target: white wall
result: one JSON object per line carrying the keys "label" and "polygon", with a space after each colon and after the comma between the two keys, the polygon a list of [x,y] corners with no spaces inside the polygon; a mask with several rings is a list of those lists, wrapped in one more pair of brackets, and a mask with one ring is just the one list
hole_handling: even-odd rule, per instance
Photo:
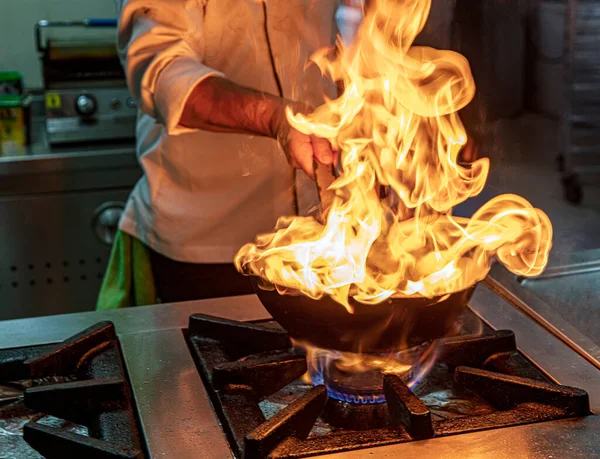
{"label": "white wall", "polygon": [[[26,87],[37,88],[42,86],[41,72],[39,58],[35,48],[34,31],[34,24],[41,19],[56,20],[74,20],[92,17],[108,18],[116,16],[114,0],[0,0],[2,11],[0,15],[0,70],[17,70],[23,74]],[[82,37],[94,37],[105,36],[109,39],[114,34],[113,30],[92,31],[92,33],[84,35],[85,31],[79,30],[70,31],[69,37],[76,33]],[[60,38],[64,37],[64,31],[55,31],[51,34],[60,34]]]}

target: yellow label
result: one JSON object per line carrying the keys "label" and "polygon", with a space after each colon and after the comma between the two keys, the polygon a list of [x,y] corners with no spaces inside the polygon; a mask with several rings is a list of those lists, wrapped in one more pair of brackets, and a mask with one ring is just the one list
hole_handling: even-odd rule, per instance
{"label": "yellow label", "polygon": [[26,127],[24,117],[24,110],[20,107],[16,108],[0,108],[0,154],[12,156],[25,154]]}
{"label": "yellow label", "polygon": [[62,104],[61,98],[59,94],[53,93],[47,93],[46,96],[46,107],[49,109],[53,109],[60,108]]}

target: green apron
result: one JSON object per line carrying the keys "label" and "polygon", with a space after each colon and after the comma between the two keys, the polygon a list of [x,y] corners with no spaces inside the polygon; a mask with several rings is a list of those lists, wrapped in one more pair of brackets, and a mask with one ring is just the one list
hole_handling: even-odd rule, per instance
{"label": "green apron", "polygon": [[96,306],[97,310],[117,309],[134,306],[150,305],[158,303],[154,281],[151,267],[149,249],[137,239],[119,230],[114,241],[108,265],[100,291]]}

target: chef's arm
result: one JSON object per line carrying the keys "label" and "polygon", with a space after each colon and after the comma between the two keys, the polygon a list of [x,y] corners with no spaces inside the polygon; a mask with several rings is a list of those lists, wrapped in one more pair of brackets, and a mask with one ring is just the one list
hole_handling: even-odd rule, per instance
{"label": "chef's arm", "polygon": [[277,138],[278,130],[285,116],[286,103],[282,98],[236,84],[224,78],[216,77],[208,77],[196,85],[186,101],[180,121],[181,126],[189,128],[221,132],[243,133]]}
{"label": "chef's arm", "polygon": [[314,177],[314,159],[327,166],[333,162],[334,153],[328,140],[299,132],[290,125],[285,114],[286,107],[291,107],[293,111],[305,111],[309,108],[273,95],[241,86],[221,77],[211,76],[196,84],[186,101],[179,124],[185,128],[207,130],[217,132],[242,133],[270,137],[277,140],[283,149],[290,164],[294,167],[303,169],[310,177]]}
{"label": "chef's arm", "polygon": [[310,176],[314,175],[314,158],[325,164],[332,163],[331,146],[327,140],[303,134],[291,127],[285,116],[285,101],[277,97],[248,89],[227,81],[222,73],[204,64],[204,15],[201,1],[196,8],[190,8],[189,0],[116,0],[119,11],[118,48],[126,73],[128,86],[138,103],[142,112],[150,115],[163,124],[170,135],[178,135],[200,129],[222,132],[238,132],[272,137],[278,140],[292,166],[302,168]]}

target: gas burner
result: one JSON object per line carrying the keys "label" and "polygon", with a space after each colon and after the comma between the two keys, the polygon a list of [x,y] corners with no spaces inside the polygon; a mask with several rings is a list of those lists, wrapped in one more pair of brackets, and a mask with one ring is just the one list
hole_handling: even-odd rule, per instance
{"label": "gas burner", "polygon": [[333,426],[346,429],[359,430],[365,430],[385,427],[389,424],[388,419],[386,401],[384,391],[384,374],[378,370],[374,370],[358,373],[349,373],[339,369],[333,360],[327,366],[324,372],[323,383],[327,390],[329,398],[322,414],[323,420]]}
{"label": "gas burner", "polygon": [[328,366],[323,377],[323,383],[327,389],[329,397],[339,401],[346,402],[350,404],[378,404],[385,403],[385,395],[383,389],[384,374],[378,370],[374,370],[358,373],[349,373],[338,368],[335,362],[331,362]]}
{"label": "gas burner", "polygon": [[324,421],[334,427],[343,429],[361,431],[365,430],[378,429],[389,426],[390,422],[387,406],[384,395],[382,402],[373,404],[361,404],[345,402],[330,397],[323,410],[321,416]]}
{"label": "gas burner", "polygon": [[[506,330],[494,331],[490,329],[481,334],[459,336],[436,342],[437,361],[433,373],[436,378],[426,377],[412,391],[399,375],[365,373],[357,376],[334,372],[322,379],[325,385],[308,386],[301,378],[307,371],[306,356],[294,349],[285,331],[272,322],[263,325],[246,323],[196,314],[191,316],[187,335],[190,349],[236,457],[246,459],[273,458],[290,459],[477,431],[552,420],[586,416],[590,414],[589,400],[586,391],[553,383],[517,350],[514,334]],[[441,405],[450,405],[453,416],[443,416]],[[272,403],[269,411],[262,408],[266,402]],[[385,401],[381,402],[381,382]],[[459,400],[458,407],[452,407],[454,400]]]}
{"label": "gas burner", "polygon": [[351,404],[378,404],[385,403],[384,384],[384,374],[394,374],[399,376],[411,387],[418,383],[429,371],[435,361],[437,353],[437,344],[433,340],[411,348],[385,354],[379,354],[365,353],[361,354],[327,350],[312,347],[305,344],[300,346],[306,350],[310,377],[313,385],[324,385],[327,389],[330,398]]}

